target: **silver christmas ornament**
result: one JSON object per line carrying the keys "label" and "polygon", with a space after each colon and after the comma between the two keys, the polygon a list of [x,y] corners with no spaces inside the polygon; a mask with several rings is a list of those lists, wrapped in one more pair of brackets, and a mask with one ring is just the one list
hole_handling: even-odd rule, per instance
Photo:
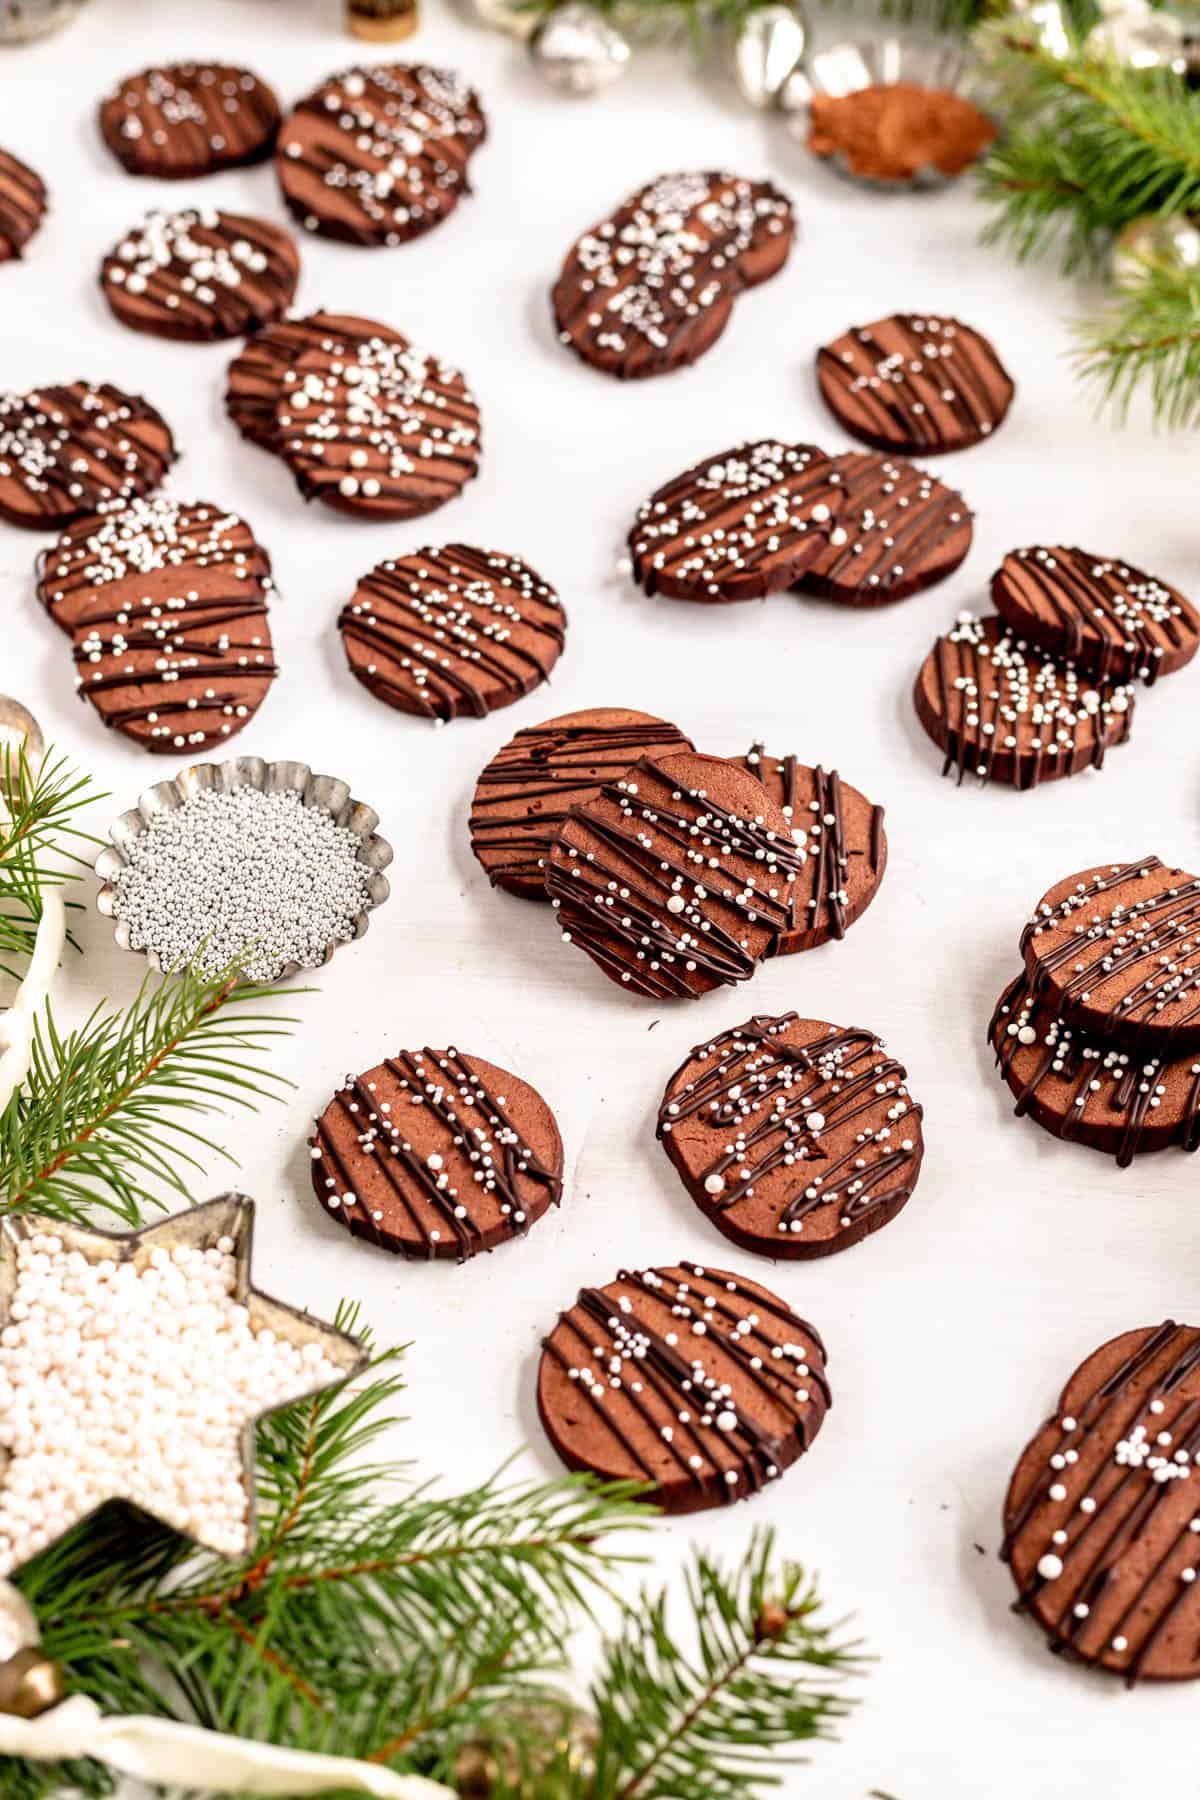
{"label": "silver christmas ornament", "polygon": [[1146,215],[1128,222],[1117,235],[1110,254],[1110,275],[1115,286],[1126,291],[1142,286],[1154,273],[1184,276],[1200,270],[1200,229],[1192,219],[1181,215]]}
{"label": "silver christmas ornament", "polygon": [[1033,41],[1047,54],[1059,58],[1068,56],[1071,44],[1061,0],[1009,0],[1008,12],[1028,22]]}
{"label": "silver christmas ornament", "polygon": [[750,105],[763,110],[775,105],[788,79],[796,69],[805,51],[808,33],[803,16],[786,4],[767,4],[756,7],[746,15],[738,29],[733,50],[734,73],[740,92]]}
{"label": "silver christmas ornament", "polygon": [[35,768],[41,763],[45,749],[43,735],[36,719],[21,703],[8,696],[0,695],[0,782],[8,761],[16,762],[22,750],[31,768]]}
{"label": "silver christmas ornament", "polygon": [[1101,19],[1084,40],[1084,54],[1096,60],[1111,61],[1132,69],[1170,68],[1181,74],[1185,69],[1184,43],[1185,31],[1181,20],[1169,12],[1153,8],[1148,0],[1100,0]]}
{"label": "silver christmas ornament", "polygon": [[87,0],[0,0],[0,43],[21,43],[46,35],[57,30],[72,20],[85,4]]}
{"label": "silver christmas ornament", "polygon": [[462,9],[473,22],[520,40],[528,40],[540,24],[540,16],[531,6],[519,4],[519,0],[462,0]]}
{"label": "silver christmas ornament", "polygon": [[594,7],[581,0],[567,0],[546,16],[529,40],[530,55],[550,85],[572,96],[589,96],[612,84],[624,71],[632,55],[627,39]]}

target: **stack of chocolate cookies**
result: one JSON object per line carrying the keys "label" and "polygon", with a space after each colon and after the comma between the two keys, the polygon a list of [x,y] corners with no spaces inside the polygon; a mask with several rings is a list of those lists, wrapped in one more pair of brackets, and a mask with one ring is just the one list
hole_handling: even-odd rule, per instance
{"label": "stack of chocolate cookies", "polygon": [[990,1022],[990,1037],[1001,1072],[1017,1099],[1017,1115],[1028,1114],[1053,1135],[1104,1151],[1125,1167],[1139,1154],[1175,1145],[1191,1152],[1200,1146],[1200,879],[1151,855],[1134,862],[1094,867],[1056,883],[1039,902],[1020,939],[1025,969],[1003,992]]}
{"label": "stack of chocolate cookies", "polygon": [[494,884],[527,899],[549,899],[558,914],[564,940],[581,947],[611,980],[647,997],[691,999],[722,985],[744,981],[763,958],[805,950],[843,934],[870,904],[884,873],[887,851],[882,811],[831,771],[766,754],[761,744],[735,759],[701,754],[676,725],[627,708],[601,708],[565,715],[523,730],[488,764],[478,780],[470,818],[472,848]]}

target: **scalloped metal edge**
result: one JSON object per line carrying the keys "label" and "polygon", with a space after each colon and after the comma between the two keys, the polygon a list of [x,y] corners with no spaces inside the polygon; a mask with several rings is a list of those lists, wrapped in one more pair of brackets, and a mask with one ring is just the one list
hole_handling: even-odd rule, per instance
{"label": "scalloped metal edge", "polygon": [[219,763],[190,764],[171,779],[154,784],[139,795],[135,807],[122,813],[107,829],[112,845],[101,851],[93,867],[102,884],[96,895],[97,910],[114,921],[114,938],[119,947],[147,957],[152,967],[163,970],[158,954],[149,949],[136,949],[130,944],[128,928],[118,913],[114,882],[120,869],[128,865],[127,846],[147,831],[151,818],[176,809],[199,790],[216,788],[227,793],[250,784],[265,792],[293,790],[299,793],[305,806],[318,807],[360,839],[357,860],[371,871],[367,881],[368,905],[355,916],[353,939],[330,939],[319,965],[285,964],[271,980],[284,980],[308,967],[324,966],[343,942],[356,941],[368,931],[369,914],[388,899],[391,886],[382,872],[393,860],[393,847],[375,831],[380,819],[373,809],[352,797],[348,783],[339,778],[314,774],[307,764],[296,761],[273,761],[247,756]]}
{"label": "scalloped metal edge", "polygon": [[[936,87],[968,97],[973,67],[963,47],[951,44],[914,43],[896,35],[877,40],[846,40],[805,56],[782,85],[777,100],[778,109],[786,115],[786,130],[802,144],[806,144],[810,122],[809,107],[816,92],[840,97],[872,85],[888,85],[907,80],[921,86]],[[938,191],[954,184],[960,176],[948,176],[931,164],[904,180],[889,181],[860,175],[850,168],[843,154],[815,158],[849,181],[875,192]]]}

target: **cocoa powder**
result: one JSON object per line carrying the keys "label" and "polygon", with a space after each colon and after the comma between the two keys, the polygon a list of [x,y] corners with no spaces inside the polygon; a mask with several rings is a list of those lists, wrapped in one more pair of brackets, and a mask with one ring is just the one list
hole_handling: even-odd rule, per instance
{"label": "cocoa powder", "polygon": [[960,173],[996,138],[996,127],[986,115],[966,99],[946,89],[926,88],[907,81],[894,84],[871,86],[841,97],[817,94],[811,102],[808,146],[818,156],[842,155],[851,173],[880,181],[906,182],[919,170],[933,166],[949,178]]}

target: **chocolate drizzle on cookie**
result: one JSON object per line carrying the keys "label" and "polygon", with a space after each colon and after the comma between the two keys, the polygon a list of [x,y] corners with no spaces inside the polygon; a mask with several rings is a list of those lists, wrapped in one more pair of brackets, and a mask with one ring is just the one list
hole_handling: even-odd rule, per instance
{"label": "chocolate drizzle on cookie", "polygon": [[393,328],[352,315],[317,312],[303,318],[282,320],[253,335],[230,365],[225,399],[227,412],[241,434],[267,450],[276,448],[276,415],[286,372],[299,355],[315,350],[338,356],[355,355],[359,346],[388,342],[406,348],[407,340]]}
{"label": "chocolate drizzle on cookie", "polygon": [[427,1048],[402,1052],[361,1076],[348,1078],[318,1120],[311,1144],[313,1187],[321,1204],[353,1234],[410,1259],[466,1258],[527,1232],[562,1195],[563,1148],[550,1110],[529,1085],[478,1057]]}
{"label": "chocolate drizzle on cookie", "polygon": [[99,107],[99,126],[107,146],[130,174],[168,179],[198,177],[226,168],[256,162],[270,154],[281,118],[278,100],[268,84],[246,69],[227,64],[183,62],[148,68],[123,79]]}
{"label": "chocolate drizzle on cookie", "polygon": [[308,231],[360,245],[397,245],[433,228],[452,211],[461,195],[470,191],[466,164],[486,137],[486,123],[478,96],[454,71],[424,65],[382,64],[348,69],[329,78],[298,104],[280,132],[276,166],[285,203]]}
{"label": "chocolate drizzle on cookie", "polygon": [[880,451],[931,455],[961,449],[983,440],[1005,419],[1015,386],[987,339],[958,320],[927,315],[897,314],[851,330],[817,353],[817,376],[826,403],[846,430]]}
{"label": "chocolate drizzle on cookie", "polygon": [[939,638],[917,677],[913,701],[924,729],[944,751],[943,775],[954,771],[959,785],[967,774],[1028,789],[1048,780],[1070,776],[1089,766],[1101,768],[1107,749],[1128,739],[1136,698],[1129,687],[1095,681],[1072,664],[1011,635],[996,617],[978,619],[964,612],[949,633]]}
{"label": "chocolate drizzle on cookie", "polygon": [[696,361],[720,337],[737,294],[774,274],[785,263],[794,233],[791,204],[772,184],[715,172],[691,172],[663,176],[642,189],[572,246],[552,294],[553,310],[561,341],[598,370],[625,379],[652,377]]}
{"label": "chocolate drizzle on cookie", "polygon": [[47,209],[48,197],[45,183],[37,173],[8,151],[0,148],[0,263],[18,258],[43,221]]}
{"label": "chocolate drizzle on cookie", "polygon": [[472,848],[494,885],[526,898],[545,899],[545,864],[553,840],[573,806],[589,803],[604,785],[620,777],[638,758],[692,749],[691,741],[674,725],[640,712],[603,707],[566,715],[521,730],[484,769],[477,782],[469,824]]}
{"label": "chocolate drizzle on cookie", "polygon": [[658,1116],[658,1136],[697,1204],[736,1244],[774,1256],[817,1256],[847,1247],[894,1217],[912,1193],[922,1161],[921,1110],[906,1089],[906,1070],[871,1032],[837,1027],[789,1013],[780,1017],[760,1016],[697,1047],[669,1083]]}
{"label": "chocolate drizzle on cookie", "polygon": [[588,805],[574,808],[554,844],[547,867],[547,890],[559,914],[564,941],[579,945],[613,981],[648,997],[695,997],[715,987],[746,980],[790,923],[792,885],[801,861],[786,820],[755,779],[722,759],[682,753],[657,760],[642,757],[621,780],[606,784]]}
{"label": "chocolate drizzle on cookie", "polygon": [[627,539],[634,577],[647,593],[711,603],[748,600],[793,586],[830,545],[843,542],[838,519],[844,503],[843,485],[832,460],[816,447],[766,440],[738,446],[703,461],[657,490],[640,509]]}
{"label": "chocolate drizzle on cookie", "polygon": [[1137,1155],[1174,1145],[1190,1153],[1200,1148],[1200,1064],[1193,1053],[1175,1057],[1152,1055],[1093,1038],[1066,1023],[1051,1007],[1035,998],[1029,976],[1023,972],[1001,994],[988,1028],[1000,1071],[1016,1099],[1015,1116],[1029,1115],[1054,1136],[1112,1154],[1121,1168],[1128,1167]]}
{"label": "chocolate drizzle on cookie", "polygon": [[773,953],[783,955],[813,948],[831,938],[841,939],[874,898],[886,868],[887,852],[883,808],[869,802],[859,791],[842,782],[837,772],[802,764],[794,756],[772,757],[758,742],[742,760],[790,822],[791,832],[802,860],[792,889],[790,928],[779,937]]}
{"label": "chocolate drizzle on cookie", "polygon": [[992,578],[992,595],[998,611],[1015,632],[1075,660],[1099,677],[1152,683],[1160,676],[1184,667],[1200,647],[1200,615],[1178,591],[1122,561],[1100,558],[1085,551],[1056,545],[1032,547],[1010,552]]}
{"label": "chocolate drizzle on cookie", "polygon": [[188,592],[198,579],[211,589],[214,580],[226,599],[260,599],[271,585],[271,559],[242,518],[206,502],[183,502],[162,494],[135,500],[117,512],[83,517],[67,529],[38,559],[38,596],[52,618],[70,634],[101,600],[112,616],[131,606],[157,601],[167,606]]}
{"label": "chocolate drizzle on cookie", "polygon": [[833,460],[845,494],[837,541],[824,545],[801,579],[801,589],[857,607],[892,603],[948,577],[963,561],[972,543],[972,516],[960,494],[910,463],[871,452],[847,452]]}
{"label": "chocolate drizzle on cookie", "polygon": [[811,1446],[831,1402],[823,1345],[817,1332],[766,1289],[723,1271],[687,1265],[621,1273],[604,1288],[585,1287],[544,1341],[538,1388],[539,1413],[556,1451],[571,1468],[591,1471],[607,1479],[639,1479],[656,1484],[650,1498],[670,1513],[683,1513],[742,1500],[775,1480]]}
{"label": "chocolate drizzle on cookie", "polygon": [[519,558],[451,543],[382,562],[364,578],[338,620],[351,671],[378,698],[399,709],[444,722],[460,716],[482,717],[519,699],[549,677],[565,642],[566,616],[553,588]]}
{"label": "chocolate drizzle on cookie", "polygon": [[1165,1053],[1200,1048],[1200,879],[1149,855],[1133,863],[1108,865],[1073,876],[1051,888],[1022,932],[1021,947],[1034,994],[1086,1030]]}
{"label": "chocolate drizzle on cookie", "polygon": [[108,384],[74,383],[0,395],[0,516],[14,524],[43,530],[63,527],[86,514],[117,508],[158,487],[177,455],[171,430],[158,412],[144,400]]}
{"label": "chocolate drizzle on cookie", "polygon": [[291,469],[303,495],[354,515],[377,519],[402,519],[427,513],[455,497],[478,472],[481,434],[479,409],[459,371],[403,341],[372,339],[345,348],[305,350],[285,371],[276,417],[275,447]]}
{"label": "chocolate drizzle on cookie", "polygon": [[133,329],[170,338],[204,342],[249,334],[281,317],[291,302],[298,280],[300,258],[289,234],[265,220],[215,210],[190,208],[175,213],[153,212],[116,244],[103,261],[100,280],[109,304],[120,321]]}
{"label": "chocolate drizzle on cookie", "polygon": [[1056,1413],[1026,1447],[1013,1476],[1005,1505],[1003,1559],[1009,1563],[1018,1591],[1016,1610],[1030,1613],[1047,1633],[1053,1651],[1123,1676],[1130,1686],[1140,1679],[1191,1679],[1200,1673],[1200,1329],[1170,1321],[1126,1333],[1098,1349],[1067,1382]]}

